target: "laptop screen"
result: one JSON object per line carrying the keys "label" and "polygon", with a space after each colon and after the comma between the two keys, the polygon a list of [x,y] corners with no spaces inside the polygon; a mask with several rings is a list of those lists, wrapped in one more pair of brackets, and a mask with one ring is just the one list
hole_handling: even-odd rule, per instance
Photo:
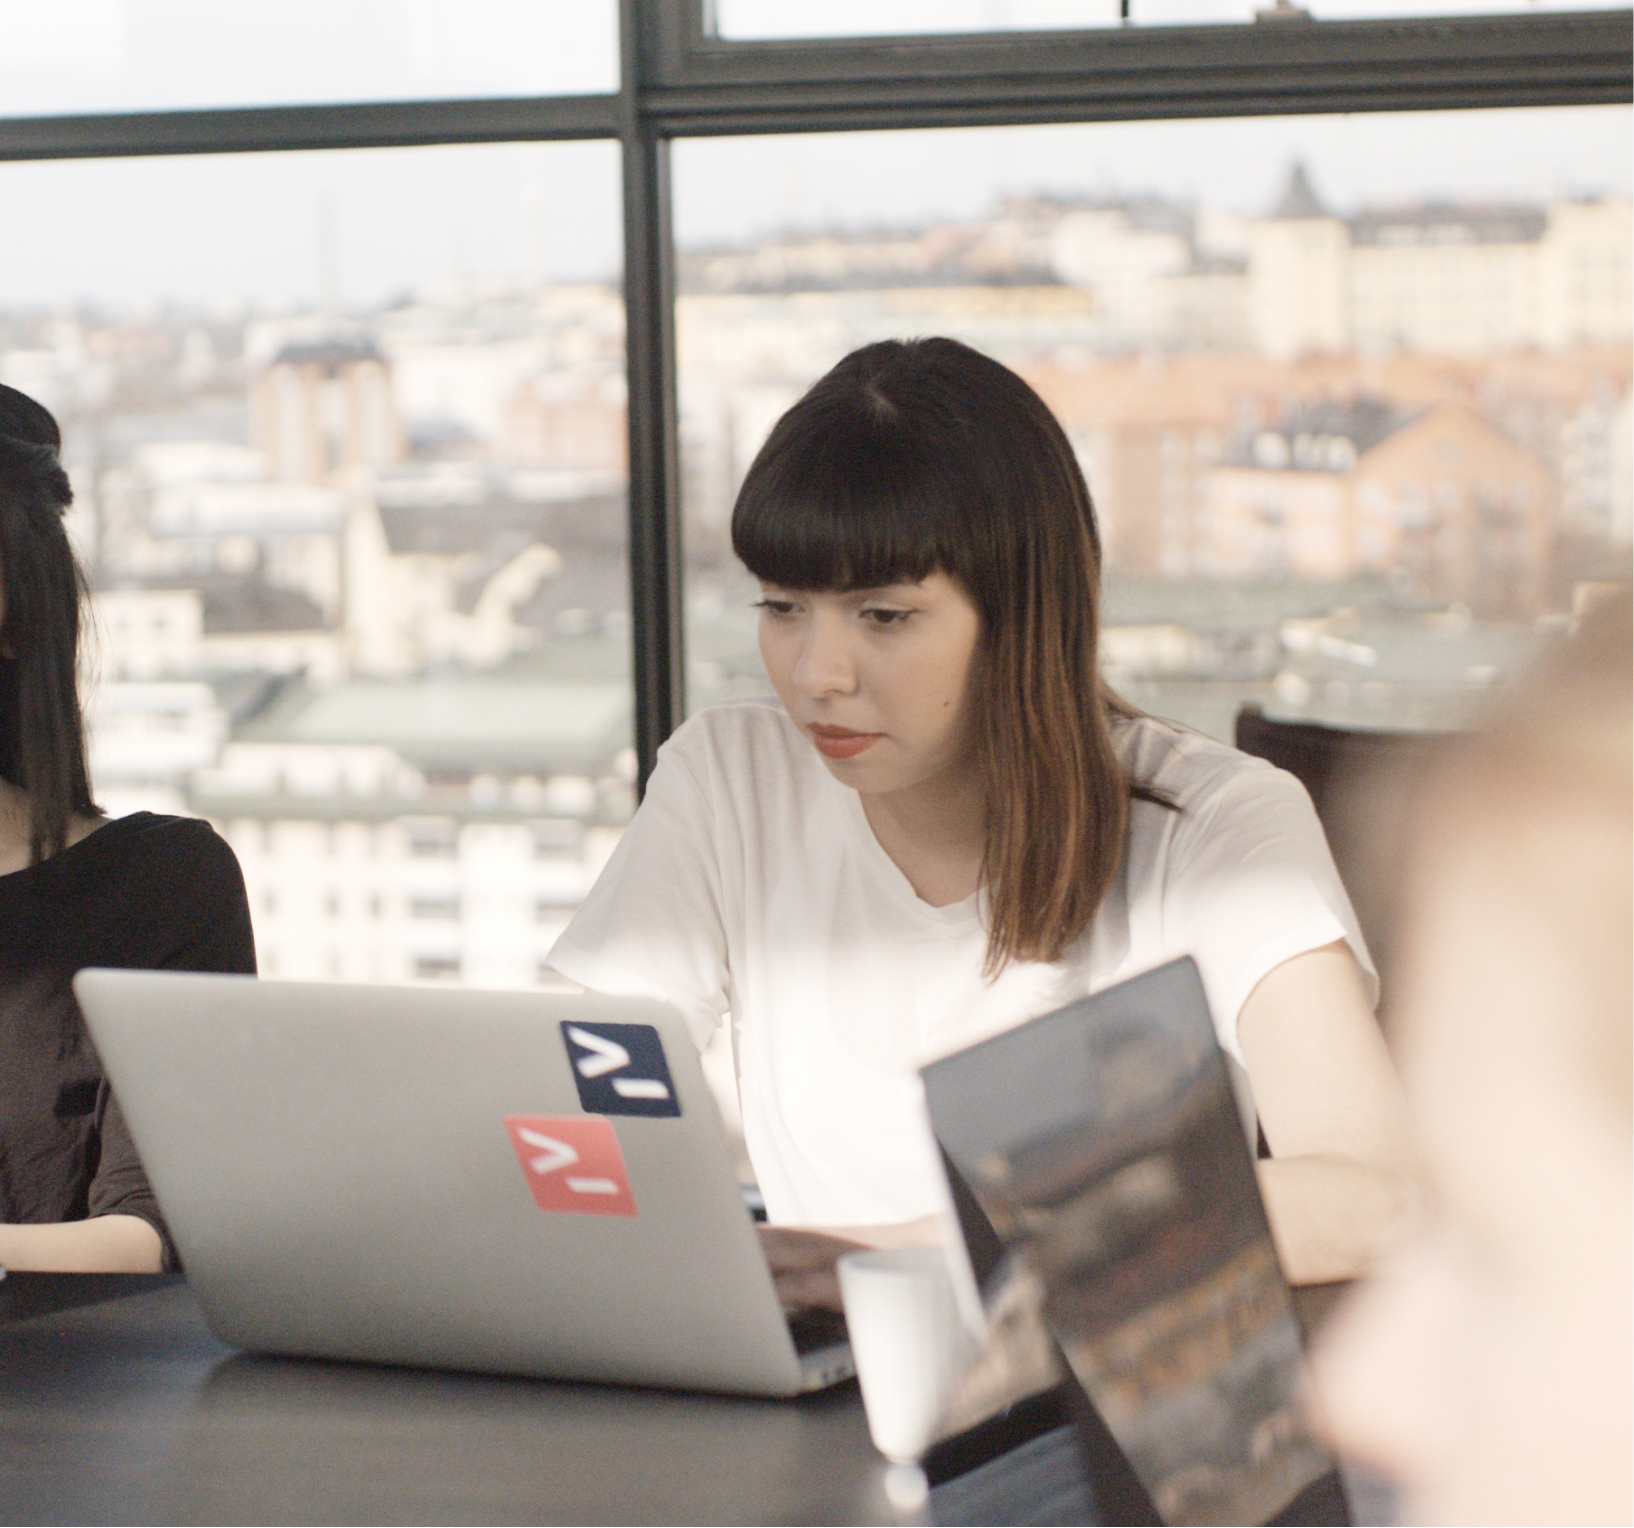
{"label": "laptop screen", "polygon": [[1334,1465],[1310,1432],[1299,1405],[1300,1333],[1274,1249],[1229,1078],[1194,963],[1181,959],[929,1066],[923,1074],[934,1127],[946,1158],[978,1281],[989,1292],[1008,1253],[1042,1284],[1044,1318],[1075,1378],[1143,1484],[1163,1521],[1265,1523]]}

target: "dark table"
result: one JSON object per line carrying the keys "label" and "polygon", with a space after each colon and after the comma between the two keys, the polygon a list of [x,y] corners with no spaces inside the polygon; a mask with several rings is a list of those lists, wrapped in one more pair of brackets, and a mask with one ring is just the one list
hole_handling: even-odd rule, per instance
{"label": "dark table", "polygon": [[223,1346],[210,1335],[187,1285],[161,1278],[13,1274],[0,1287],[0,1521],[110,1523],[398,1523],[889,1523],[894,1517],[882,1493],[883,1462],[871,1447],[855,1382],[797,1401],[768,1401],[248,1356]]}

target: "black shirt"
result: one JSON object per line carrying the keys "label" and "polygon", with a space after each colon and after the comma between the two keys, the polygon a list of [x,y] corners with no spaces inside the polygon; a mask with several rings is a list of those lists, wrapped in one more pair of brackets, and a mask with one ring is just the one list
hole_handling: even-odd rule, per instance
{"label": "black shirt", "polygon": [[254,940],[241,871],[229,846],[202,820],[140,813],[109,822],[48,860],[0,878],[0,1223],[49,1223],[120,1212],[146,1219],[162,1236],[166,1268],[175,1266],[175,1251],[71,990],[72,975],[86,966],[255,973]]}

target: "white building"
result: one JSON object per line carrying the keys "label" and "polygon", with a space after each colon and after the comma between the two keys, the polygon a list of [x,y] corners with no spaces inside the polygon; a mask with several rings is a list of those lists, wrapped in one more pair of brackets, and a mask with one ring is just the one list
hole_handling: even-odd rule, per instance
{"label": "white building", "polygon": [[583,776],[478,778],[462,789],[428,788],[424,775],[392,748],[376,744],[235,742],[223,749],[218,763],[192,775],[191,806],[211,818],[233,847],[246,876],[262,974],[279,977],[363,981],[456,980],[478,986],[523,987],[540,983],[543,957],[598,873],[622,830],[615,822],[591,821],[599,800],[595,782]]}
{"label": "white building", "polygon": [[94,796],[109,815],[118,816],[137,810],[184,813],[187,787],[193,773],[214,763],[226,738],[229,722],[213,688],[204,682],[109,682],[96,687],[86,708],[87,760]]}
{"label": "white building", "polygon": [[1406,350],[1448,356],[1627,345],[1634,330],[1634,212],[1627,197],[1609,196],[1587,201],[1557,201],[1546,208],[1503,204],[1427,204],[1367,210],[1346,220],[1323,207],[1298,165],[1276,211],[1249,226],[1249,317],[1255,349],[1286,360],[1311,352]]}
{"label": "white building", "polygon": [[136,589],[98,590],[91,595],[86,646],[87,666],[93,674],[109,680],[152,680],[167,676],[197,674],[202,666],[203,636],[202,598],[196,589]]}
{"label": "white building", "polygon": [[402,458],[406,449],[397,414],[390,365],[362,332],[337,332],[286,341],[251,381],[251,409],[255,436],[275,480],[323,485],[351,468],[379,466]]}

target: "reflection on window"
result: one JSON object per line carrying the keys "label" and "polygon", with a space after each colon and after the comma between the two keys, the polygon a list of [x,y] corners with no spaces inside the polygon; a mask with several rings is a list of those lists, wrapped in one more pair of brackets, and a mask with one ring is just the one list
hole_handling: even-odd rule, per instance
{"label": "reflection on window", "polygon": [[[1008,362],[1030,380],[1060,417],[1084,464],[1100,514],[1106,552],[1105,669],[1136,704],[1225,738],[1243,701],[1282,715],[1356,727],[1453,726],[1494,679],[1562,625],[1593,583],[1627,574],[1630,537],[1631,224],[1627,177],[1592,189],[1500,198],[1439,183],[1431,194],[1404,164],[1399,194],[1344,207],[1330,197],[1319,166],[1292,162],[1270,199],[1247,209],[1180,189],[1028,191],[999,181],[980,215],[846,225],[843,187],[815,187],[832,209],[827,227],[809,212],[791,232],[693,242],[683,253],[680,321],[692,704],[763,689],[745,579],[731,559],[726,531],[734,489],[774,419],[841,354],[874,338],[949,332]],[[1605,115],[1552,117],[1562,171],[1582,169]],[[1480,131],[1481,118],[1426,117],[1417,123],[1428,173],[1438,175],[1436,135]],[[683,219],[690,188],[705,184],[711,147],[687,144],[677,173]],[[966,167],[983,163],[983,135],[946,133],[944,152]],[[1094,166],[1100,129],[1060,129]]]}
{"label": "reflection on window", "polygon": [[716,35],[734,41],[1077,29],[1126,25],[1187,25],[1225,23],[1277,24],[1315,20],[1355,20],[1478,14],[1627,9],[1621,0],[826,0],[820,7],[805,0],[713,0]]}
{"label": "reflection on window", "polygon": [[[246,875],[264,969],[285,977],[532,984],[551,935],[536,907],[572,908],[631,811],[622,308],[616,284],[618,154],[614,145],[544,146],[144,163],[5,165],[0,176],[15,200],[50,199],[77,252],[70,258],[11,262],[0,320],[0,379],[35,395],[59,416],[76,497],[69,524],[89,574],[94,631],[85,688],[95,792],[112,814],[143,808],[208,816],[236,849]],[[528,238],[542,207],[578,240]],[[300,250],[304,238],[321,258],[277,267],[265,247]],[[321,275],[325,259],[341,272],[292,299],[283,283]]]}
{"label": "reflection on window", "polygon": [[575,0],[572,5],[539,0],[243,0],[49,0],[0,0],[0,117],[435,98],[444,99],[604,93],[617,89],[616,16],[613,0]]}

